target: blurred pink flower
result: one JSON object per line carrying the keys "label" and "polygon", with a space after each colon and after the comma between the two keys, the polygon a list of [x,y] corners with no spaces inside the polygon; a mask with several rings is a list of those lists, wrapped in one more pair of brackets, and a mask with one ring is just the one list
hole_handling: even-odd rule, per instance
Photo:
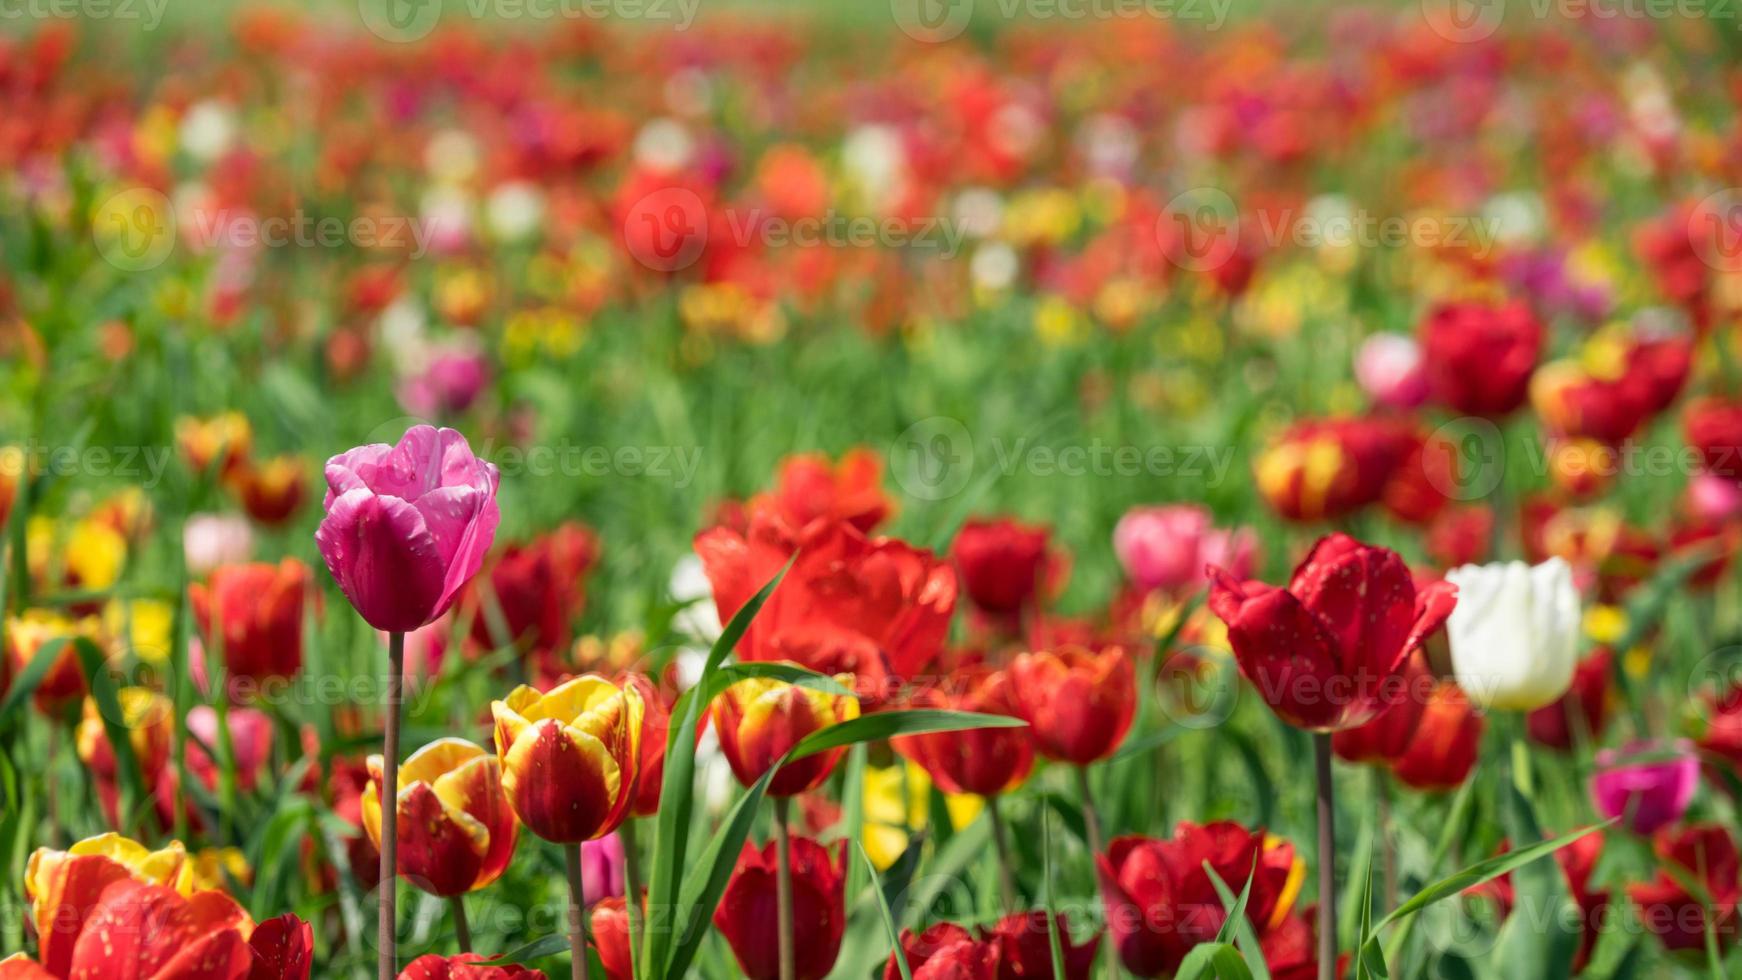
{"label": "blurred pink flower", "polygon": [[1428,391],[1422,364],[1422,351],[1414,339],[1399,334],[1379,333],[1368,338],[1360,347],[1355,358],[1354,373],[1362,389],[1379,405],[1399,409],[1407,409],[1419,406],[1427,399]]}
{"label": "blurred pink flower", "polygon": [[196,577],[203,577],[219,566],[246,562],[252,553],[252,532],[247,518],[234,514],[206,514],[190,515],[183,526],[184,555],[190,574]]}
{"label": "blurred pink flower", "polygon": [[625,856],[624,847],[617,833],[613,832],[599,839],[584,841],[580,846],[584,888],[583,902],[589,907],[606,898],[619,897],[625,894]]}
{"label": "blurred pink flower", "polygon": [[1605,749],[1598,752],[1590,787],[1598,811],[1607,818],[1620,818],[1622,823],[1638,835],[1649,835],[1679,820],[1691,802],[1700,774],[1699,762],[1690,742],[1678,739],[1672,743],[1631,742],[1621,750]]}
{"label": "blurred pink flower", "polygon": [[1687,506],[1697,518],[1706,523],[1720,523],[1742,516],[1742,486],[1733,480],[1709,473],[1702,473],[1693,477],[1687,489]]}
{"label": "blurred pink flower", "polygon": [[422,371],[402,379],[397,390],[398,400],[407,412],[420,416],[452,415],[462,413],[472,405],[490,383],[490,367],[484,353],[464,348],[454,347],[433,349]]}
{"label": "blurred pink flower", "polygon": [[1212,564],[1223,568],[1240,580],[1250,576],[1257,544],[1251,529],[1217,529],[1207,508],[1185,504],[1136,508],[1126,513],[1116,525],[1113,538],[1114,551],[1127,574],[1142,590],[1185,591],[1195,589],[1205,581],[1205,567]]}

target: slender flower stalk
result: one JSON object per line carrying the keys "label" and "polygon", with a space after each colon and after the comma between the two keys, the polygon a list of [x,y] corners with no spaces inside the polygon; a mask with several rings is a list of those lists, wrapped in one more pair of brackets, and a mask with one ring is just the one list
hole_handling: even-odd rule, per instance
{"label": "slender flower stalk", "polygon": [[1076,772],[1088,844],[1092,853],[1098,855],[1103,853],[1103,840],[1098,813],[1094,804],[1087,767],[1078,765]]}
{"label": "slender flower stalk", "polygon": [[568,913],[568,928],[571,951],[571,980],[587,980],[589,969],[585,925],[585,892],[580,843],[564,844],[570,893]]}
{"label": "slender flower stalk", "polygon": [[790,797],[778,797],[774,800],[777,861],[777,907],[779,972],[780,980],[796,980],[796,960],[794,926],[793,892],[788,821],[790,805]]}
{"label": "slender flower stalk", "polygon": [[468,921],[463,902],[463,895],[454,895],[449,898],[451,914],[456,934],[456,940],[460,953],[472,953],[472,944]]}
{"label": "slender flower stalk", "polygon": [[380,879],[378,902],[378,929],[379,943],[378,980],[393,980],[398,974],[396,955],[396,907],[398,827],[396,797],[398,784],[400,724],[404,651],[404,632],[392,631],[389,640],[389,666],[384,727],[383,776],[381,787],[383,811],[394,816],[381,822]]}
{"label": "slender flower stalk", "polygon": [[618,830],[624,856],[624,872],[626,899],[625,908],[630,939],[629,948],[632,968],[642,935],[642,911],[640,903],[643,886],[640,871],[635,817],[630,817],[623,822]]}
{"label": "slender flower stalk", "polygon": [[1313,736],[1317,790],[1318,843],[1319,865],[1318,948],[1319,980],[1336,980],[1336,923],[1334,802],[1331,760],[1331,735],[1325,732],[1315,732]]}
{"label": "slender flower stalk", "polygon": [[1005,829],[999,807],[999,796],[996,794],[986,797],[986,805],[998,862],[1000,893],[1005,912],[1016,911],[1016,891],[1013,877],[1012,866]]}

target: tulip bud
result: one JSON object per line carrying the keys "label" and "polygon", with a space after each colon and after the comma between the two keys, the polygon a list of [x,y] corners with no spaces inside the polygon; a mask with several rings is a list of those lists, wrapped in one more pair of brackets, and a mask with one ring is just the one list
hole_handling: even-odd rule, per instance
{"label": "tulip bud", "polygon": [[1566,692],[1572,681],[1581,624],[1579,600],[1569,565],[1556,557],[1533,567],[1520,562],[1460,567],[1449,572],[1446,579],[1458,588],[1460,598],[1447,623],[1453,666],[1460,687],[1482,706],[1512,710],[1530,710],[1551,704]]}
{"label": "tulip bud", "polygon": [[434,620],[448,608],[463,585],[477,572],[493,540],[500,514],[496,499],[499,474],[495,466],[474,456],[464,437],[456,431],[421,425],[410,428],[395,446],[372,443],[329,459],[325,472],[329,488],[324,505],[327,512],[315,536],[324,560],[343,592],[370,626],[390,632],[409,632]]}
{"label": "tulip bud", "polygon": [[604,899],[593,906],[590,915],[590,934],[608,980],[629,980],[633,977],[628,918],[625,897],[617,896]]}
{"label": "tulip bud", "polygon": [[1136,690],[1133,664],[1122,648],[1112,646],[1096,653],[1080,647],[1063,647],[1058,650],[1023,653],[1010,666],[1015,706],[1021,718],[1028,723],[1039,752],[1049,758],[1084,766],[1110,756],[1123,740],[1133,720],[1136,704]]}
{"label": "tulip bud", "polygon": [[1025,609],[1031,609],[1057,577],[1061,566],[1049,548],[1050,530],[1043,526],[1028,526],[1009,519],[971,520],[964,524],[955,538],[951,553],[959,571],[963,588],[976,608],[991,617],[1014,623]]}
{"label": "tulip bud", "polygon": [[[859,704],[855,698],[768,678],[749,678],[731,686],[712,704],[712,717],[721,748],[734,774],[745,787],[754,784],[807,734],[859,717]],[[828,776],[845,750],[837,748],[785,764],[769,783],[766,793],[773,797],[789,797],[815,788]],[[842,674],[835,679],[846,687],[851,685],[852,677]]]}
{"label": "tulip bud", "polygon": [[1596,754],[1596,769],[1591,778],[1590,788],[1597,810],[1608,818],[1617,818],[1636,834],[1649,835],[1680,820],[1692,799],[1699,780],[1700,766],[1691,743],[1685,740],[1677,740],[1666,747],[1643,741],[1631,743],[1621,752],[1609,748]]}
{"label": "tulip bud", "polygon": [[619,827],[634,797],[644,709],[639,692],[632,686],[619,687],[593,674],[572,679],[543,694],[525,685],[515,689],[504,701],[492,702],[496,748],[503,767],[502,783],[512,808],[531,832],[554,843],[571,844],[602,837]]}
{"label": "tulip bud", "polygon": [[[497,879],[509,864],[519,831],[503,791],[500,761],[477,745],[458,738],[444,738],[421,747],[399,766],[396,805],[398,825],[398,873],[418,888],[441,897],[451,897],[482,888]],[[380,847],[383,757],[374,754],[366,760],[370,778],[362,799],[362,820],[371,842]]]}
{"label": "tulip bud", "polygon": [[[832,970],[839,951],[846,921],[844,902],[846,842],[838,843],[833,852],[813,840],[794,836],[790,841],[796,980],[819,980]],[[716,927],[726,939],[748,980],[774,980],[778,975],[778,926],[775,915],[777,880],[777,841],[759,850],[747,841],[712,919]]]}

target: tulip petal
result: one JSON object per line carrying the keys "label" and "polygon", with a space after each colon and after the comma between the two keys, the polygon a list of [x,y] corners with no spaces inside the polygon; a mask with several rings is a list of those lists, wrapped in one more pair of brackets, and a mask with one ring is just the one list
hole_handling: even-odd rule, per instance
{"label": "tulip petal", "polygon": [[445,571],[435,540],[418,509],[399,497],[377,495],[360,488],[340,494],[317,530],[315,539],[331,573],[361,616],[375,628],[391,632],[409,632],[424,625],[441,611]]}
{"label": "tulip petal", "polygon": [[515,739],[503,759],[503,786],[515,811],[527,828],[542,838],[558,843],[575,843],[599,837],[614,829],[627,802],[618,764],[601,740],[551,718],[535,722]]}

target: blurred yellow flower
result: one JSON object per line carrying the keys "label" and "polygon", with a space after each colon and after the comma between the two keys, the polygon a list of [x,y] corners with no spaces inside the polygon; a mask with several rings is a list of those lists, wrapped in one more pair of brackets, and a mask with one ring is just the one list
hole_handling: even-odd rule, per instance
{"label": "blurred yellow flower", "polygon": [[[869,767],[865,770],[863,843],[876,868],[881,872],[891,866],[907,848],[912,832],[924,828],[928,822],[931,781],[925,770],[913,762],[885,767]],[[959,830],[973,821],[984,807],[984,799],[972,794],[946,794],[946,806],[952,827]]]}
{"label": "blurred yellow flower", "polygon": [[245,887],[252,884],[252,871],[242,851],[235,847],[209,847],[200,850],[192,856],[190,867],[193,889],[215,889],[227,892],[231,891],[231,880]]}
{"label": "blurred yellow flower", "polygon": [[1073,345],[1085,338],[1086,324],[1080,312],[1064,297],[1049,294],[1037,303],[1034,313],[1034,329],[1039,339],[1050,346],[1059,347]]}
{"label": "blurred yellow flower", "polygon": [[116,599],[109,602],[104,613],[105,628],[110,635],[123,638],[129,648],[140,661],[160,667],[168,661],[173,634],[174,606],[161,600],[144,599],[122,600]]}

